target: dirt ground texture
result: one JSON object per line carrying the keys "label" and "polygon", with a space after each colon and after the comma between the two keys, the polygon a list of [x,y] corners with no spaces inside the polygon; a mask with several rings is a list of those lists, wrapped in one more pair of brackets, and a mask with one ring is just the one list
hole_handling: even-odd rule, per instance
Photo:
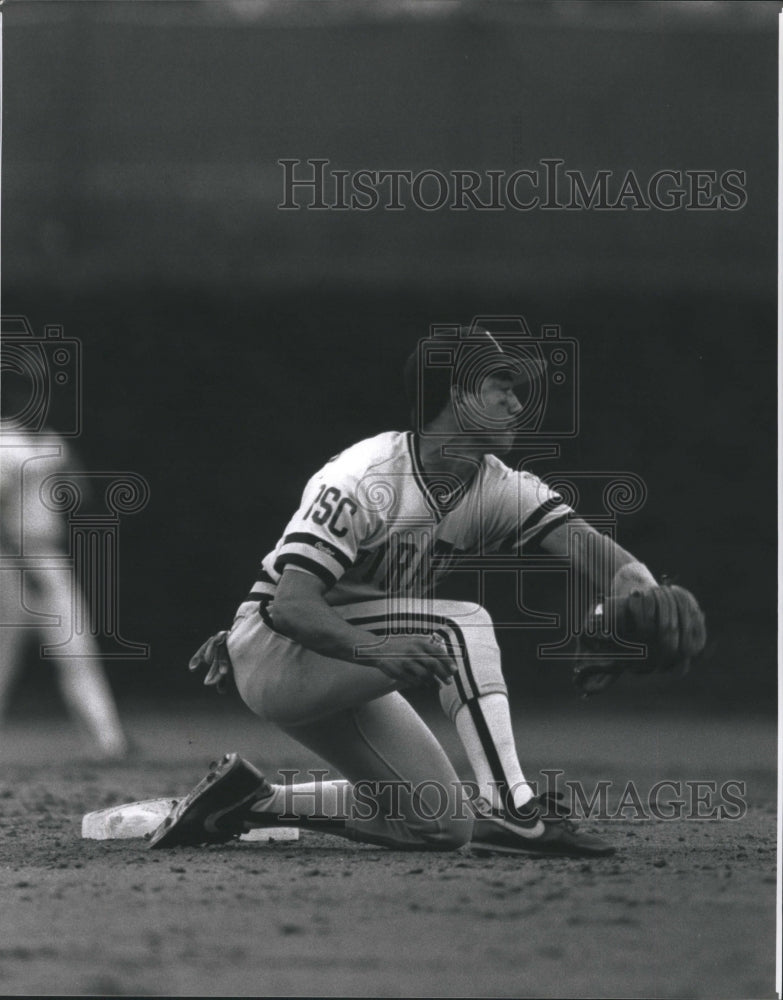
{"label": "dirt ground texture", "polygon": [[[94,763],[64,719],[18,719],[4,731],[0,745],[5,765],[0,780],[0,977],[5,995],[444,996],[643,997],[768,997],[775,996],[776,792],[776,729],[770,717],[708,717],[637,711],[631,717],[580,705],[543,717],[530,711],[515,720],[521,755],[530,778],[541,768],[558,767],[590,791],[600,779],[613,781],[608,800],[613,812],[629,780],[645,795],[658,779],[744,781],[747,812],[741,820],[664,820],[631,817],[586,821],[619,847],[616,856],[594,860],[479,857],[464,850],[448,854],[396,853],[307,832],[296,843],[244,844],[150,852],[143,841],[82,841],[79,831],[82,813],[120,802],[183,793],[199,779],[211,758],[235,749],[266,768],[318,766],[318,760],[235,706],[221,703],[217,709],[135,711],[127,720],[140,752],[133,761],[114,765]],[[463,774],[465,761],[445,721],[431,722]]]}

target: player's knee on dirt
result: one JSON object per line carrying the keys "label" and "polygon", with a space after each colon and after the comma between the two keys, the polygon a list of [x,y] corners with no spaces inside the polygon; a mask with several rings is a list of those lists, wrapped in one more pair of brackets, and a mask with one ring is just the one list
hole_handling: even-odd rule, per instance
{"label": "player's knee on dirt", "polygon": [[476,604],[464,604],[464,614],[451,616],[446,619],[444,629],[457,662],[458,671],[450,684],[440,687],[439,698],[444,712],[453,722],[459,709],[469,700],[496,693],[507,694],[507,687],[502,673],[501,656],[491,617],[484,608]]}
{"label": "player's knee on dirt", "polygon": [[458,780],[449,781],[427,779],[414,784],[408,781],[356,782],[352,788],[353,835],[356,839],[382,843],[389,847],[447,851],[456,849],[469,842],[472,834],[473,812]]}
{"label": "player's knee on dirt", "polygon": [[433,850],[446,851],[457,850],[471,841],[473,825],[472,820],[466,820],[458,821],[441,822],[437,826],[422,832],[422,837],[427,848]]}
{"label": "player's knee on dirt", "polygon": [[439,781],[421,782],[413,791],[410,813],[406,821],[407,830],[425,844],[428,849],[445,851],[458,849],[470,841],[473,827],[472,809],[461,793],[461,787],[457,781],[448,787]]}

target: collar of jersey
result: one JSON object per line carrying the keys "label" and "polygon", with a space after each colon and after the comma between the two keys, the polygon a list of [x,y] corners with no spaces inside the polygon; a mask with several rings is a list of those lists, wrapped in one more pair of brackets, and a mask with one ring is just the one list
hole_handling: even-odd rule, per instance
{"label": "collar of jersey", "polygon": [[420,457],[418,438],[414,432],[407,432],[408,445],[414,477],[421,493],[425,501],[437,518],[441,519],[458,505],[465,495],[466,489],[463,484],[444,500],[440,500],[437,494],[430,490],[427,484],[426,477]]}

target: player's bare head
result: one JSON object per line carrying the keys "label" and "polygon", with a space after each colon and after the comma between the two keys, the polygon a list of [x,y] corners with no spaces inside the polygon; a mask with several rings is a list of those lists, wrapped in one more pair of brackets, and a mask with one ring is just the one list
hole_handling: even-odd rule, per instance
{"label": "player's bare head", "polygon": [[420,431],[437,423],[457,433],[506,431],[523,408],[518,396],[526,397],[534,380],[541,375],[536,359],[518,350],[511,350],[485,328],[472,326],[459,328],[458,333],[445,337],[431,337],[421,342],[407,360],[405,368],[405,390],[411,408],[414,427]]}

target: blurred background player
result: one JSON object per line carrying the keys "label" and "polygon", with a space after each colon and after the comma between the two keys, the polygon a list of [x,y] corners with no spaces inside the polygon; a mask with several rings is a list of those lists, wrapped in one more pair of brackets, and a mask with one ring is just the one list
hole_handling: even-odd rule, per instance
{"label": "blurred background player", "polygon": [[[191,662],[191,668],[208,667],[207,684],[232,671],[240,694],[250,708],[329,762],[346,779],[286,787],[270,785],[254,767],[231,753],[171,813],[152,836],[152,847],[223,841],[250,828],[274,824],[280,818],[360,841],[400,848],[449,850],[470,841],[480,849],[509,854],[592,856],[611,855],[614,847],[566,820],[555,803],[536,795],[519,765],[499,648],[490,616],[481,605],[432,597],[436,579],[455,557],[504,552],[513,557],[534,548],[571,559],[572,571],[587,579],[587,595],[617,598],[658,587],[650,571],[610,538],[589,526],[534,474],[513,470],[495,456],[507,454],[527,416],[522,402],[540,372],[530,357],[498,342],[487,330],[462,328],[459,340],[441,344],[455,364],[438,370],[423,370],[418,351],[408,359],[405,388],[417,419],[412,432],[387,432],[354,445],[331,460],[306,485],[300,506],[273,551],[263,561],[256,583],[239,609],[231,631],[209,639]],[[432,687],[457,731],[475,775],[468,807],[456,772],[429,728],[399,692],[410,687]]]}
{"label": "blurred background player", "polygon": [[[47,506],[42,497],[42,485],[48,476],[77,471],[71,448],[55,431],[45,428],[31,432],[15,417],[23,411],[30,387],[18,372],[4,370],[0,384],[3,432],[0,436],[0,558],[39,557],[41,565],[23,569],[7,568],[3,570],[0,602],[0,729],[5,716],[13,684],[35,640],[40,647],[64,643],[70,638],[68,656],[59,656],[55,649],[46,652],[45,660],[54,664],[63,698],[69,713],[91,739],[102,759],[118,759],[128,754],[128,743],[100,657],[100,652],[87,624],[71,635],[75,580],[68,564],[58,566],[55,562],[68,557],[68,518]],[[60,624],[35,624],[34,615],[56,616]],[[27,612],[27,624],[12,624],[22,622]]]}

